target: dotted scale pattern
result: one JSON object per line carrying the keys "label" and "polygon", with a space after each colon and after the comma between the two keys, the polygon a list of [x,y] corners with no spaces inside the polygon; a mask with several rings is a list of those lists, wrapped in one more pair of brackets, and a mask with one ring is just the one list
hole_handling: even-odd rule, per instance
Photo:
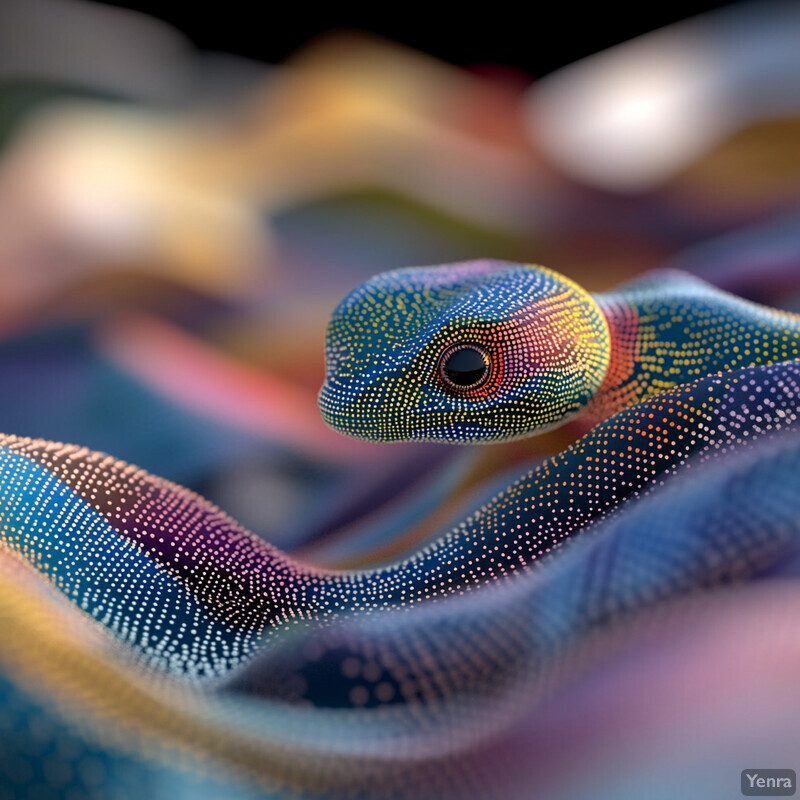
{"label": "dotted scale pattern", "polygon": [[[715,372],[800,359],[800,317],[745,301],[678,271],[658,271],[608,294],[593,296],[572,281],[544,267],[493,261],[478,261],[439,267],[405,268],[377,275],[350,293],[333,313],[326,348],[327,377],[318,401],[323,416],[331,426],[349,435],[383,441],[423,439],[463,443],[479,443],[513,439],[537,434],[579,417],[593,423],[654,394]],[[442,360],[455,346],[478,346],[489,358],[489,375],[478,387],[460,390],[441,379]]]}
{"label": "dotted scale pattern", "polygon": [[[9,636],[0,646],[0,665],[33,663],[36,689],[68,700],[68,712],[38,700],[39,729],[72,743],[86,740],[90,763],[127,797],[154,782],[175,749],[182,753],[176,779],[190,782],[215,763],[230,771],[231,787],[250,780],[255,796],[490,796],[497,788],[497,773],[469,755],[478,742],[514,720],[531,697],[591,660],[578,646],[591,631],[687,590],[755,575],[800,553],[800,508],[794,480],[800,461],[800,364],[792,362],[707,377],[652,398],[607,420],[562,454],[542,464],[416,557],[388,568],[358,573],[322,573],[295,562],[250,535],[196,495],[118,461],[77,448],[5,437],[2,452],[17,471],[3,469],[2,508],[25,487],[29,500],[1,516],[6,546],[52,580],[64,619],[68,602],[86,609],[66,637],[51,617],[27,608],[44,602],[39,590],[26,600],[0,592],[0,613]],[[11,772],[45,774],[36,749],[27,750],[23,713],[20,730],[2,741],[14,744]],[[210,632],[203,646],[187,650],[179,633],[182,622]],[[173,618],[163,612],[169,586],[195,611]],[[235,566],[240,594],[212,591]],[[91,630],[111,631],[119,644],[92,643]],[[92,573],[119,576],[100,596]],[[254,600],[254,587],[265,586],[272,574],[280,587]],[[243,707],[241,695],[258,695],[263,705]],[[508,796],[524,796],[525,781],[508,788]],[[81,492],[105,512],[93,517]],[[213,676],[202,693],[190,687],[205,676]],[[137,509],[135,527],[124,498]],[[67,581],[72,567],[85,579]],[[93,544],[81,536],[88,530],[98,537]],[[217,786],[207,797],[228,796]],[[506,779],[520,772],[509,764]],[[115,594],[118,586],[138,589]]]}
{"label": "dotted scale pattern", "polygon": [[[7,436],[0,438],[0,555],[27,571],[18,592],[12,572],[0,591],[0,616],[10,634],[0,643],[0,674],[7,707],[20,709],[0,748],[0,773],[18,797],[31,785],[43,796],[71,784],[77,796],[154,794],[165,780],[192,784],[206,759],[225,768],[205,796],[491,796],[498,776],[464,753],[519,712],[519,698],[537,693],[527,682],[562,670],[552,654],[633,611],[687,590],[753,575],[794,554],[800,535],[800,511],[793,481],[800,458],[796,435],[800,390],[796,321],[678,277],[660,277],[596,299],[549,271],[541,271],[524,304],[541,302],[539,321],[501,313],[470,329],[488,349],[503,330],[520,332],[464,416],[442,409],[429,386],[396,390],[409,363],[436,381],[436,352],[450,345],[475,297],[494,297],[507,267],[483,262],[455,268],[459,283],[438,270],[437,283],[408,287],[374,329],[387,334],[382,355],[360,340],[361,302],[376,302],[371,286],[334,316],[328,354],[329,379],[320,404],[336,402],[331,386],[380,385],[367,404],[410,396],[437,407],[421,419],[374,421],[360,405],[349,432],[424,435],[498,438],[504,415],[523,409],[512,435],[534,432],[581,413],[597,413],[631,401],[562,453],[539,465],[416,556],[385,568],[356,572],[326,572],[296,561],[255,537],[201,497],[124,463],[79,447]],[[546,350],[531,378],[509,378],[527,353],[521,342],[541,342],[554,324],[563,330],[558,347]],[[240,701],[247,694],[259,696],[263,714]],[[409,331],[421,341],[424,330],[425,354],[408,344]],[[31,718],[42,719],[39,740],[27,727]],[[491,386],[503,396],[500,413],[492,406]],[[69,771],[82,752],[91,768]],[[36,680],[26,684],[25,654]],[[442,311],[452,316],[443,337]],[[520,400],[527,385],[540,393]],[[52,736],[46,752],[35,742]]]}

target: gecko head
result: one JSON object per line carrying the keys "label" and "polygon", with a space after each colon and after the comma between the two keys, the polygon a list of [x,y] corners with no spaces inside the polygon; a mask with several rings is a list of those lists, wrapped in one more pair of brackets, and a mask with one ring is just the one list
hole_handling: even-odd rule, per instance
{"label": "gecko head", "polygon": [[485,260],[443,266],[400,269],[374,276],[345,297],[333,313],[326,338],[326,379],[318,398],[322,416],[331,427],[345,434],[377,441],[432,440],[467,443],[507,440],[535,434],[559,425],[576,415],[598,390],[608,369],[610,345],[606,319],[594,299],[574,282],[544,267]]}

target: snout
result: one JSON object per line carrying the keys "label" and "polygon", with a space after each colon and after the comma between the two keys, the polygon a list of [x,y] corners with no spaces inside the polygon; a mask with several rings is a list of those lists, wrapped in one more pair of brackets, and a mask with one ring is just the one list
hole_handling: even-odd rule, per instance
{"label": "snout", "polygon": [[389,379],[366,383],[353,378],[341,378],[329,374],[318,395],[318,404],[322,418],[332,429],[349,436],[376,441],[399,441],[411,438],[408,398],[398,397]]}

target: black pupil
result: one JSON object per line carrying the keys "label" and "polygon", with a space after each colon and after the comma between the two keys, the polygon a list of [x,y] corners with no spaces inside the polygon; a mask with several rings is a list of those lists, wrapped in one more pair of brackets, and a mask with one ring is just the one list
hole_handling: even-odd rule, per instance
{"label": "black pupil", "polygon": [[447,378],[454,384],[460,387],[470,387],[480,382],[485,376],[487,369],[487,364],[481,352],[471,347],[464,347],[450,355],[443,366],[443,370]]}

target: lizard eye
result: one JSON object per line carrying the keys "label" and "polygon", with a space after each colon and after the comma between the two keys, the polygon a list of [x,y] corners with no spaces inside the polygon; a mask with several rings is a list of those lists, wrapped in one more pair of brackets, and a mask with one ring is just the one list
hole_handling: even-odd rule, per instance
{"label": "lizard eye", "polygon": [[485,349],[473,344],[457,344],[449,346],[444,352],[439,363],[439,374],[446,387],[459,391],[475,389],[485,382],[489,375],[491,362],[489,355]]}

